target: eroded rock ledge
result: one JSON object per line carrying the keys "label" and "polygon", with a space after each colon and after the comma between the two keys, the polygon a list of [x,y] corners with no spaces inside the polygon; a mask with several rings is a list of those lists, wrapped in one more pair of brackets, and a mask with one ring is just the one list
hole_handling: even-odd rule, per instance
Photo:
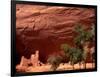
{"label": "eroded rock ledge", "polygon": [[29,55],[36,53],[33,51],[39,50],[40,52],[40,60],[43,62],[45,62],[50,54],[57,54],[61,53],[59,48],[61,43],[67,43],[72,46],[74,46],[73,43],[73,38],[75,37],[75,33],[73,29],[74,29],[76,23],[82,23],[83,25],[86,29],[90,28],[91,24],[94,23],[95,23],[95,10],[91,8],[87,8],[69,7],[59,7],[55,6],[31,5],[21,4],[17,4],[16,7],[16,40],[16,45],[18,57],[19,58],[18,61],[20,60],[21,56],[24,56],[28,58],[31,56]]}

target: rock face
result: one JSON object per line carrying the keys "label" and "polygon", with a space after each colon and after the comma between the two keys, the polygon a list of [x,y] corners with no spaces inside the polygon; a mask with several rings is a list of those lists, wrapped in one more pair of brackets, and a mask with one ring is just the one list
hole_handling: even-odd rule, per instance
{"label": "rock face", "polygon": [[26,56],[24,57],[30,58],[30,55],[36,53],[33,51],[39,50],[40,60],[45,63],[49,55],[53,54],[57,54],[61,53],[60,50],[60,45],[63,43],[67,43],[72,46],[74,46],[73,39],[75,36],[74,28],[76,25],[74,24],[81,23],[82,23],[84,27],[85,28],[87,29],[91,27],[91,24],[95,23],[95,9],[89,8],[70,7],[64,7],[58,6],[60,7],[54,6],[50,6],[36,5],[18,4],[16,6],[16,45],[18,57],[18,61],[20,60],[21,56]]}

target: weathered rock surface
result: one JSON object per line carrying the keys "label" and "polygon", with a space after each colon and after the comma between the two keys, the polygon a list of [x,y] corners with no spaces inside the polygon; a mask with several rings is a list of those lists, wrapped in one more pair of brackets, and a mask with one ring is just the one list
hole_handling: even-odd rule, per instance
{"label": "weathered rock surface", "polygon": [[45,65],[43,63],[39,61],[39,51],[36,51],[35,54],[31,54],[31,58],[30,59],[26,59],[23,55],[21,58],[20,64],[16,65],[16,70],[19,72],[24,72],[29,70],[30,68],[28,67],[37,67],[43,65],[41,66]]}
{"label": "weathered rock surface", "polygon": [[16,9],[16,43],[17,53],[19,58],[23,55],[28,58],[29,58],[32,53],[36,53],[33,51],[38,50],[39,50],[40,54],[40,60],[44,62],[45,62],[50,54],[56,54],[61,53],[60,50],[60,44],[64,43],[68,43],[69,45],[73,46],[73,39],[75,36],[74,28],[76,23],[81,23],[83,24],[85,28],[90,28],[91,24],[94,23],[95,23],[95,10],[91,8],[87,8],[69,7],[59,7],[55,6],[31,5],[21,4],[17,4]]}

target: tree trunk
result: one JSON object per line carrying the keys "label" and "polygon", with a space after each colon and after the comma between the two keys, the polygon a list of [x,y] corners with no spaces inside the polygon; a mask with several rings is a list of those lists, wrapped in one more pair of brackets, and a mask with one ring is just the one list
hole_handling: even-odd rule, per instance
{"label": "tree trunk", "polygon": [[86,69],[86,62],[84,62],[84,69]]}
{"label": "tree trunk", "polygon": [[81,62],[79,62],[79,69],[81,69]]}
{"label": "tree trunk", "polygon": [[94,68],[95,64],[94,65],[95,61],[93,58],[92,63],[92,68]]}
{"label": "tree trunk", "polygon": [[56,71],[57,68],[56,65],[52,65],[51,68],[52,71]]}
{"label": "tree trunk", "polygon": [[86,68],[86,62],[85,64],[85,70]]}
{"label": "tree trunk", "polygon": [[74,71],[74,64],[72,64],[72,67]]}

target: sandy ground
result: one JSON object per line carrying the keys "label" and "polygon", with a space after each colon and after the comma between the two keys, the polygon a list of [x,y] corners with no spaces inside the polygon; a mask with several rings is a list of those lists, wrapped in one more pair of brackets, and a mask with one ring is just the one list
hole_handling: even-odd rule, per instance
{"label": "sandy ground", "polygon": [[[50,69],[51,65],[46,64],[42,66],[31,67],[33,66],[28,67],[27,71],[25,72],[44,72],[52,70]],[[61,70],[73,70],[73,68],[70,64],[66,63],[62,64],[61,63],[57,69],[58,71]],[[95,67],[95,64],[92,65],[92,63],[87,63],[86,65],[86,69],[91,69]],[[74,70],[80,69],[80,68],[79,64],[75,64],[74,66]],[[82,63],[81,65],[81,69],[84,69],[84,67]]]}

